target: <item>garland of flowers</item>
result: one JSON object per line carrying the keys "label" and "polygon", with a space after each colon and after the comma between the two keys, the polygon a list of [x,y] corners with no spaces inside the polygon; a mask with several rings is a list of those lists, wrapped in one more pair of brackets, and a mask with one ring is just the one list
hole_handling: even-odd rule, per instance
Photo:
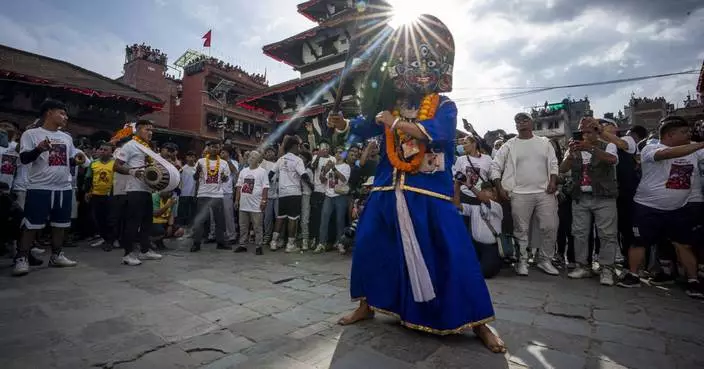
{"label": "garland of flowers", "polygon": [[[132,139],[139,144],[151,149],[150,144],[137,135],[133,135]],[[149,166],[153,164],[153,160],[149,155],[145,155],[145,163],[148,167]]]}
{"label": "garland of flowers", "polygon": [[[416,173],[420,169],[426,148],[425,144],[418,142],[419,153],[414,156],[409,163],[400,158],[401,148],[396,146],[396,141],[394,135],[390,127],[385,127],[386,149],[387,156],[392,166],[402,172]],[[422,100],[416,119],[420,122],[434,117],[439,104],[440,96],[436,92],[425,96]],[[397,129],[400,138],[399,143],[405,141],[408,135]],[[396,118],[400,118],[400,111],[394,110],[392,115]]]}
{"label": "garland of flowers", "polygon": [[211,170],[210,168],[210,164],[209,159],[210,155],[206,155],[205,158],[205,164],[208,176],[209,177],[214,177],[218,175],[220,167],[220,157],[216,155],[216,163],[215,168]]}

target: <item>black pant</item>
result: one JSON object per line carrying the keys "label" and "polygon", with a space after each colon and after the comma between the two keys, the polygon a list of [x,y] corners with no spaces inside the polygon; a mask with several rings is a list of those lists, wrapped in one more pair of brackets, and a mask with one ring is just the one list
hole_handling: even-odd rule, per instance
{"label": "black pant", "polygon": [[196,213],[196,197],[192,196],[184,196],[179,198],[178,215],[177,220],[177,224],[183,227],[187,227],[192,226],[193,218]]}
{"label": "black pant", "polygon": [[575,262],[574,242],[574,238],[571,233],[572,221],[572,200],[568,197],[561,202],[558,206],[558,218],[559,222],[557,238],[558,255],[563,258],[566,252],[567,259],[570,264]]}
{"label": "black pant", "polygon": [[617,219],[621,253],[626,260],[626,266],[627,264],[628,249],[634,245],[635,241],[633,230],[633,213],[634,203],[633,201],[634,193],[627,192],[625,193],[620,193],[617,199]]}
{"label": "black pant", "polygon": [[481,268],[484,278],[491,278],[497,275],[500,271],[502,264],[498,249],[498,244],[485,244],[474,241],[474,246]]}
{"label": "black pant", "polygon": [[194,229],[193,240],[194,244],[200,244],[205,232],[205,225],[209,218],[209,211],[212,210],[215,224],[215,235],[217,244],[225,244],[225,239],[224,235],[225,231],[225,224],[223,206],[223,198],[210,198],[202,197],[197,199],[197,213],[198,215],[194,221]]}
{"label": "black pant", "polygon": [[136,191],[127,193],[127,207],[125,229],[122,239],[121,244],[126,255],[132,252],[134,247],[134,242],[139,242],[140,246],[141,252],[147,252],[150,248],[150,233],[152,225],[153,208],[152,203],[152,198],[151,194],[147,192]]}
{"label": "black pant", "polygon": [[121,240],[124,234],[127,210],[127,195],[114,195],[111,197],[109,225],[112,232],[111,239],[114,240]]}
{"label": "black pant", "polygon": [[110,212],[112,200],[110,196],[106,195],[92,195],[90,199],[90,203],[92,210],[93,223],[94,223],[100,235],[108,245],[112,245],[114,239],[114,225],[111,224],[111,216]]}
{"label": "black pant", "polygon": [[[320,192],[313,192],[311,195],[310,205],[311,203],[310,216],[310,220],[309,229],[311,230],[310,235],[316,235],[319,233],[321,225],[321,218],[323,205],[325,198],[325,194]],[[319,239],[318,242],[322,242]]]}

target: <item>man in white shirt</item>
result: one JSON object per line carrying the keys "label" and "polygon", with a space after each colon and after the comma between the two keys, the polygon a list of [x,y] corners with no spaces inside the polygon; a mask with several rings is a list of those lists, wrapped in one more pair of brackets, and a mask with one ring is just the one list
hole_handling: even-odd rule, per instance
{"label": "man in white shirt", "polygon": [[248,160],[248,167],[242,169],[237,180],[236,189],[235,209],[239,209],[240,244],[235,251],[239,253],[248,251],[246,245],[248,243],[250,225],[253,227],[255,235],[256,255],[262,255],[263,236],[262,217],[262,212],[266,209],[268,201],[269,182],[268,171],[260,167],[262,159],[261,154],[256,151],[251,151]]}
{"label": "man in white shirt", "polygon": [[555,194],[557,187],[558,161],[550,141],[546,138],[533,135],[533,121],[527,113],[518,113],[514,118],[519,135],[503,144],[497,153],[492,164],[491,178],[495,183],[501,201],[510,201],[514,224],[514,235],[519,244],[520,250],[519,261],[516,265],[516,274],[523,276],[528,275],[528,255],[529,233],[532,217],[536,216],[543,245],[529,245],[535,249],[540,249],[540,256],[537,267],[549,275],[559,275],[558,271],[551,262],[555,247],[557,227],[557,199]]}
{"label": "man in white shirt", "polygon": [[277,160],[277,151],[272,147],[267,147],[264,152],[264,158],[259,166],[267,171],[270,182],[270,186],[268,196],[268,203],[263,215],[264,233],[264,243],[266,244],[270,243],[273,233],[275,220],[278,215],[278,174],[273,172],[274,167]]}
{"label": "man in white shirt", "polygon": [[691,143],[691,128],[686,120],[677,116],[667,116],[661,120],[660,130],[660,142],[646,145],[641,152],[642,177],[635,196],[634,225],[635,244],[629,250],[629,271],[617,285],[624,287],[640,287],[640,280],[637,273],[645,259],[645,248],[661,239],[669,239],[675,247],[679,260],[685,271],[688,280],[686,292],[691,297],[704,298],[704,291],[697,277],[697,262],[691,246],[695,243],[694,222],[689,211],[684,207],[691,196],[693,176],[699,176],[698,161],[704,159],[704,142]]}
{"label": "man in white shirt", "polygon": [[292,137],[286,136],[283,142],[283,149],[285,153],[276,163],[273,170],[279,177],[279,189],[278,193],[279,197],[278,213],[270,247],[273,252],[279,248],[278,240],[280,232],[283,230],[284,223],[287,222],[287,232],[288,240],[286,246],[287,251],[290,252],[296,248],[295,244],[298,222],[301,215],[301,200],[302,192],[301,185],[303,181],[310,183],[310,179],[306,173],[305,166],[302,159],[298,155],[300,148],[300,143],[297,137]]}
{"label": "man in white shirt", "polygon": [[[153,131],[153,123],[148,120],[138,120],[135,125],[135,133],[131,140],[124,144],[117,153],[114,170],[118,173],[129,176],[126,183],[125,188],[127,203],[125,227],[120,244],[124,251],[122,263],[129,266],[136,266],[141,264],[141,260],[160,260],[163,256],[151,250],[150,232],[152,228],[153,211],[152,190],[143,180],[144,170],[151,160],[139,146],[150,147]],[[137,253],[134,249],[134,242],[139,242],[141,252]]]}
{"label": "man in white shirt", "polygon": [[205,157],[198,160],[194,177],[197,181],[197,209],[194,221],[194,230],[193,243],[190,252],[198,252],[201,248],[201,242],[205,231],[204,229],[205,223],[209,216],[209,212],[212,211],[215,224],[215,233],[217,249],[226,250],[232,250],[231,246],[225,244],[225,227],[223,207],[223,184],[227,182],[231,174],[228,163],[218,155],[222,149],[218,142],[207,142],[208,151]]}
{"label": "man in white shirt", "polygon": [[648,131],[642,126],[634,125],[621,137],[617,136],[618,129],[617,125],[613,120],[602,118],[599,125],[594,125],[599,131],[600,138],[607,142],[613,143],[618,149],[617,179],[618,185],[617,211],[618,215],[617,219],[619,238],[621,242],[621,255],[626,259],[629,247],[634,243],[633,226],[633,210],[634,206],[633,199],[635,195],[639,180],[639,172],[637,159],[639,155],[638,143],[648,137]]}
{"label": "man in white shirt", "polygon": [[221,158],[227,163],[230,173],[227,181],[223,183],[223,206],[226,242],[229,244],[235,244],[237,241],[237,231],[235,223],[234,192],[234,185],[237,180],[238,170],[235,161],[231,160],[230,149],[227,148],[220,151]]}
{"label": "man in white shirt", "polygon": [[42,122],[41,127],[29,129],[23,133],[20,142],[20,161],[28,167],[28,182],[27,197],[25,203],[23,224],[26,230],[22,236],[13,272],[17,277],[29,273],[28,254],[39,230],[43,229],[48,219],[52,228],[52,255],[48,265],[56,267],[74,267],[77,263],[67,258],[62,251],[66,229],[71,225],[72,190],[70,166],[85,163],[86,157],[77,151],[70,136],[60,130],[66,126],[68,118],[65,105],[57,100],[46,100],[39,109]]}
{"label": "man in white shirt", "polygon": [[618,194],[618,187],[616,179],[616,166],[618,162],[617,148],[615,144],[599,141],[599,123],[592,118],[583,118],[578,127],[582,139],[576,140],[572,138],[569,142],[569,148],[560,167],[560,172],[566,173],[571,171],[572,179],[574,184],[572,194],[572,235],[574,236],[575,258],[579,266],[569,273],[567,277],[576,279],[592,277],[592,267],[588,262],[588,239],[592,229],[592,217],[596,226],[601,244],[601,248],[599,252],[599,263],[602,267],[600,284],[610,286],[614,284],[613,267],[617,246],[617,221],[616,198]]}
{"label": "man in white shirt", "polygon": [[181,180],[180,184],[181,194],[179,198],[178,215],[178,224],[185,228],[187,228],[190,233],[194,215],[195,217],[196,197],[196,185],[194,177],[196,170],[196,155],[192,150],[186,153],[186,164],[181,169]]}
{"label": "man in white shirt", "polygon": [[[321,180],[321,170],[330,162],[335,162],[335,158],[330,155],[330,146],[326,143],[320,143],[318,154],[314,157],[310,167],[313,172],[313,178],[314,190],[311,195],[310,204],[310,219],[309,228],[313,230],[312,237],[316,237],[321,225],[321,219],[322,209],[325,198],[325,192],[326,186]],[[310,244],[314,246],[315,244],[315,238],[310,240]]]}

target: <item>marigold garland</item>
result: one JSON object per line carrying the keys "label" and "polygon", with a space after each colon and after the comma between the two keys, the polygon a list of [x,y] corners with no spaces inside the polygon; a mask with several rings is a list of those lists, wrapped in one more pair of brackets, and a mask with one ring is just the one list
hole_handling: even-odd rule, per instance
{"label": "marigold garland", "polygon": [[[386,153],[391,165],[399,171],[403,172],[416,173],[421,167],[424,155],[426,149],[425,144],[418,142],[419,153],[414,156],[409,163],[405,161],[400,157],[401,148],[396,146],[395,136],[389,126],[385,128]],[[425,96],[422,100],[420,106],[416,119],[422,121],[433,118],[436,113],[440,98],[439,94],[434,93]],[[399,144],[404,141],[407,136],[405,133],[397,129],[397,132],[400,138]],[[397,118],[400,117],[400,112],[394,109],[393,116]]]}
{"label": "marigold garland", "polygon": [[205,158],[205,164],[207,172],[208,177],[214,177],[218,175],[220,167],[220,157],[216,155],[216,163],[215,168],[211,170],[210,168],[210,164],[209,159],[210,155],[206,155]]}
{"label": "marigold garland", "polygon": [[[139,144],[151,149],[150,144],[137,135],[133,135],[132,139]],[[153,163],[153,159],[148,155],[145,155],[145,164],[149,166]]]}

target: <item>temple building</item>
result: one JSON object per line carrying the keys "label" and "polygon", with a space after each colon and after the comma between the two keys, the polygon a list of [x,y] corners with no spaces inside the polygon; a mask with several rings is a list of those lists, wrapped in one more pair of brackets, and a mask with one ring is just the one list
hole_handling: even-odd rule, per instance
{"label": "temple building", "polygon": [[39,106],[47,98],[59,100],[67,104],[69,119],[67,129],[74,137],[87,136],[93,141],[109,139],[114,131],[123,126],[126,121],[130,121],[146,114],[160,111],[164,106],[163,100],[152,94],[140,91],[128,85],[67,62],[9,47],[0,44],[0,120],[10,122],[22,128],[34,122],[38,117]]}
{"label": "temple building", "polygon": [[[127,46],[124,73],[120,80],[142,91],[149,91],[165,101],[165,107],[160,111],[145,117],[154,121],[156,126],[154,141],[161,142],[165,140],[176,142],[182,150],[199,150],[206,141],[214,139],[221,140],[243,149],[250,149],[258,146],[271,129],[270,117],[258,111],[237,106],[235,102],[238,97],[251,94],[267,87],[266,76],[247,72],[242,68],[191,50],[186,51],[175,63],[175,67],[169,66],[167,56],[157,49],[142,45]],[[181,74],[180,79],[171,74],[168,68],[173,68],[175,73]]]}
{"label": "temple building", "polygon": [[[322,139],[330,140],[331,133],[325,124],[326,117],[334,104],[340,75],[345,66],[352,41],[350,32],[358,32],[363,35],[356,43],[355,53],[352,57],[353,62],[342,95],[340,108],[346,117],[357,114],[359,110],[356,94],[369,65],[358,58],[376,35],[389,26],[377,26],[380,22],[355,22],[360,10],[364,10],[364,17],[367,21],[374,14],[382,14],[390,10],[390,6],[384,1],[369,1],[363,2],[364,9],[359,8],[360,4],[351,0],[312,0],[297,5],[299,13],[317,23],[315,27],[280,41],[262,47],[264,54],[289,65],[296,71],[300,73],[300,77],[255,92],[238,100],[238,105],[246,109],[259,112],[270,117],[277,127],[284,125],[282,133],[299,133],[301,137],[306,137],[305,126],[313,126],[316,144]],[[381,20],[383,16],[377,16],[376,20]]]}
{"label": "temple building", "polygon": [[574,131],[578,130],[579,121],[586,115],[592,114],[589,98],[585,97],[584,99],[576,100],[564,99],[560,102],[556,103],[548,103],[547,100],[543,106],[532,108],[530,113],[532,117],[534,126],[534,134],[556,140],[564,147]]}
{"label": "temple building", "polygon": [[664,97],[650,98],[638,98],[632,95],[628,105],[624,106],[624,112],[628,120],[629,125],[639,125],[644,127],[650,132],[657,132],[661,119],[674,111],[674,105],[668,102]]}

